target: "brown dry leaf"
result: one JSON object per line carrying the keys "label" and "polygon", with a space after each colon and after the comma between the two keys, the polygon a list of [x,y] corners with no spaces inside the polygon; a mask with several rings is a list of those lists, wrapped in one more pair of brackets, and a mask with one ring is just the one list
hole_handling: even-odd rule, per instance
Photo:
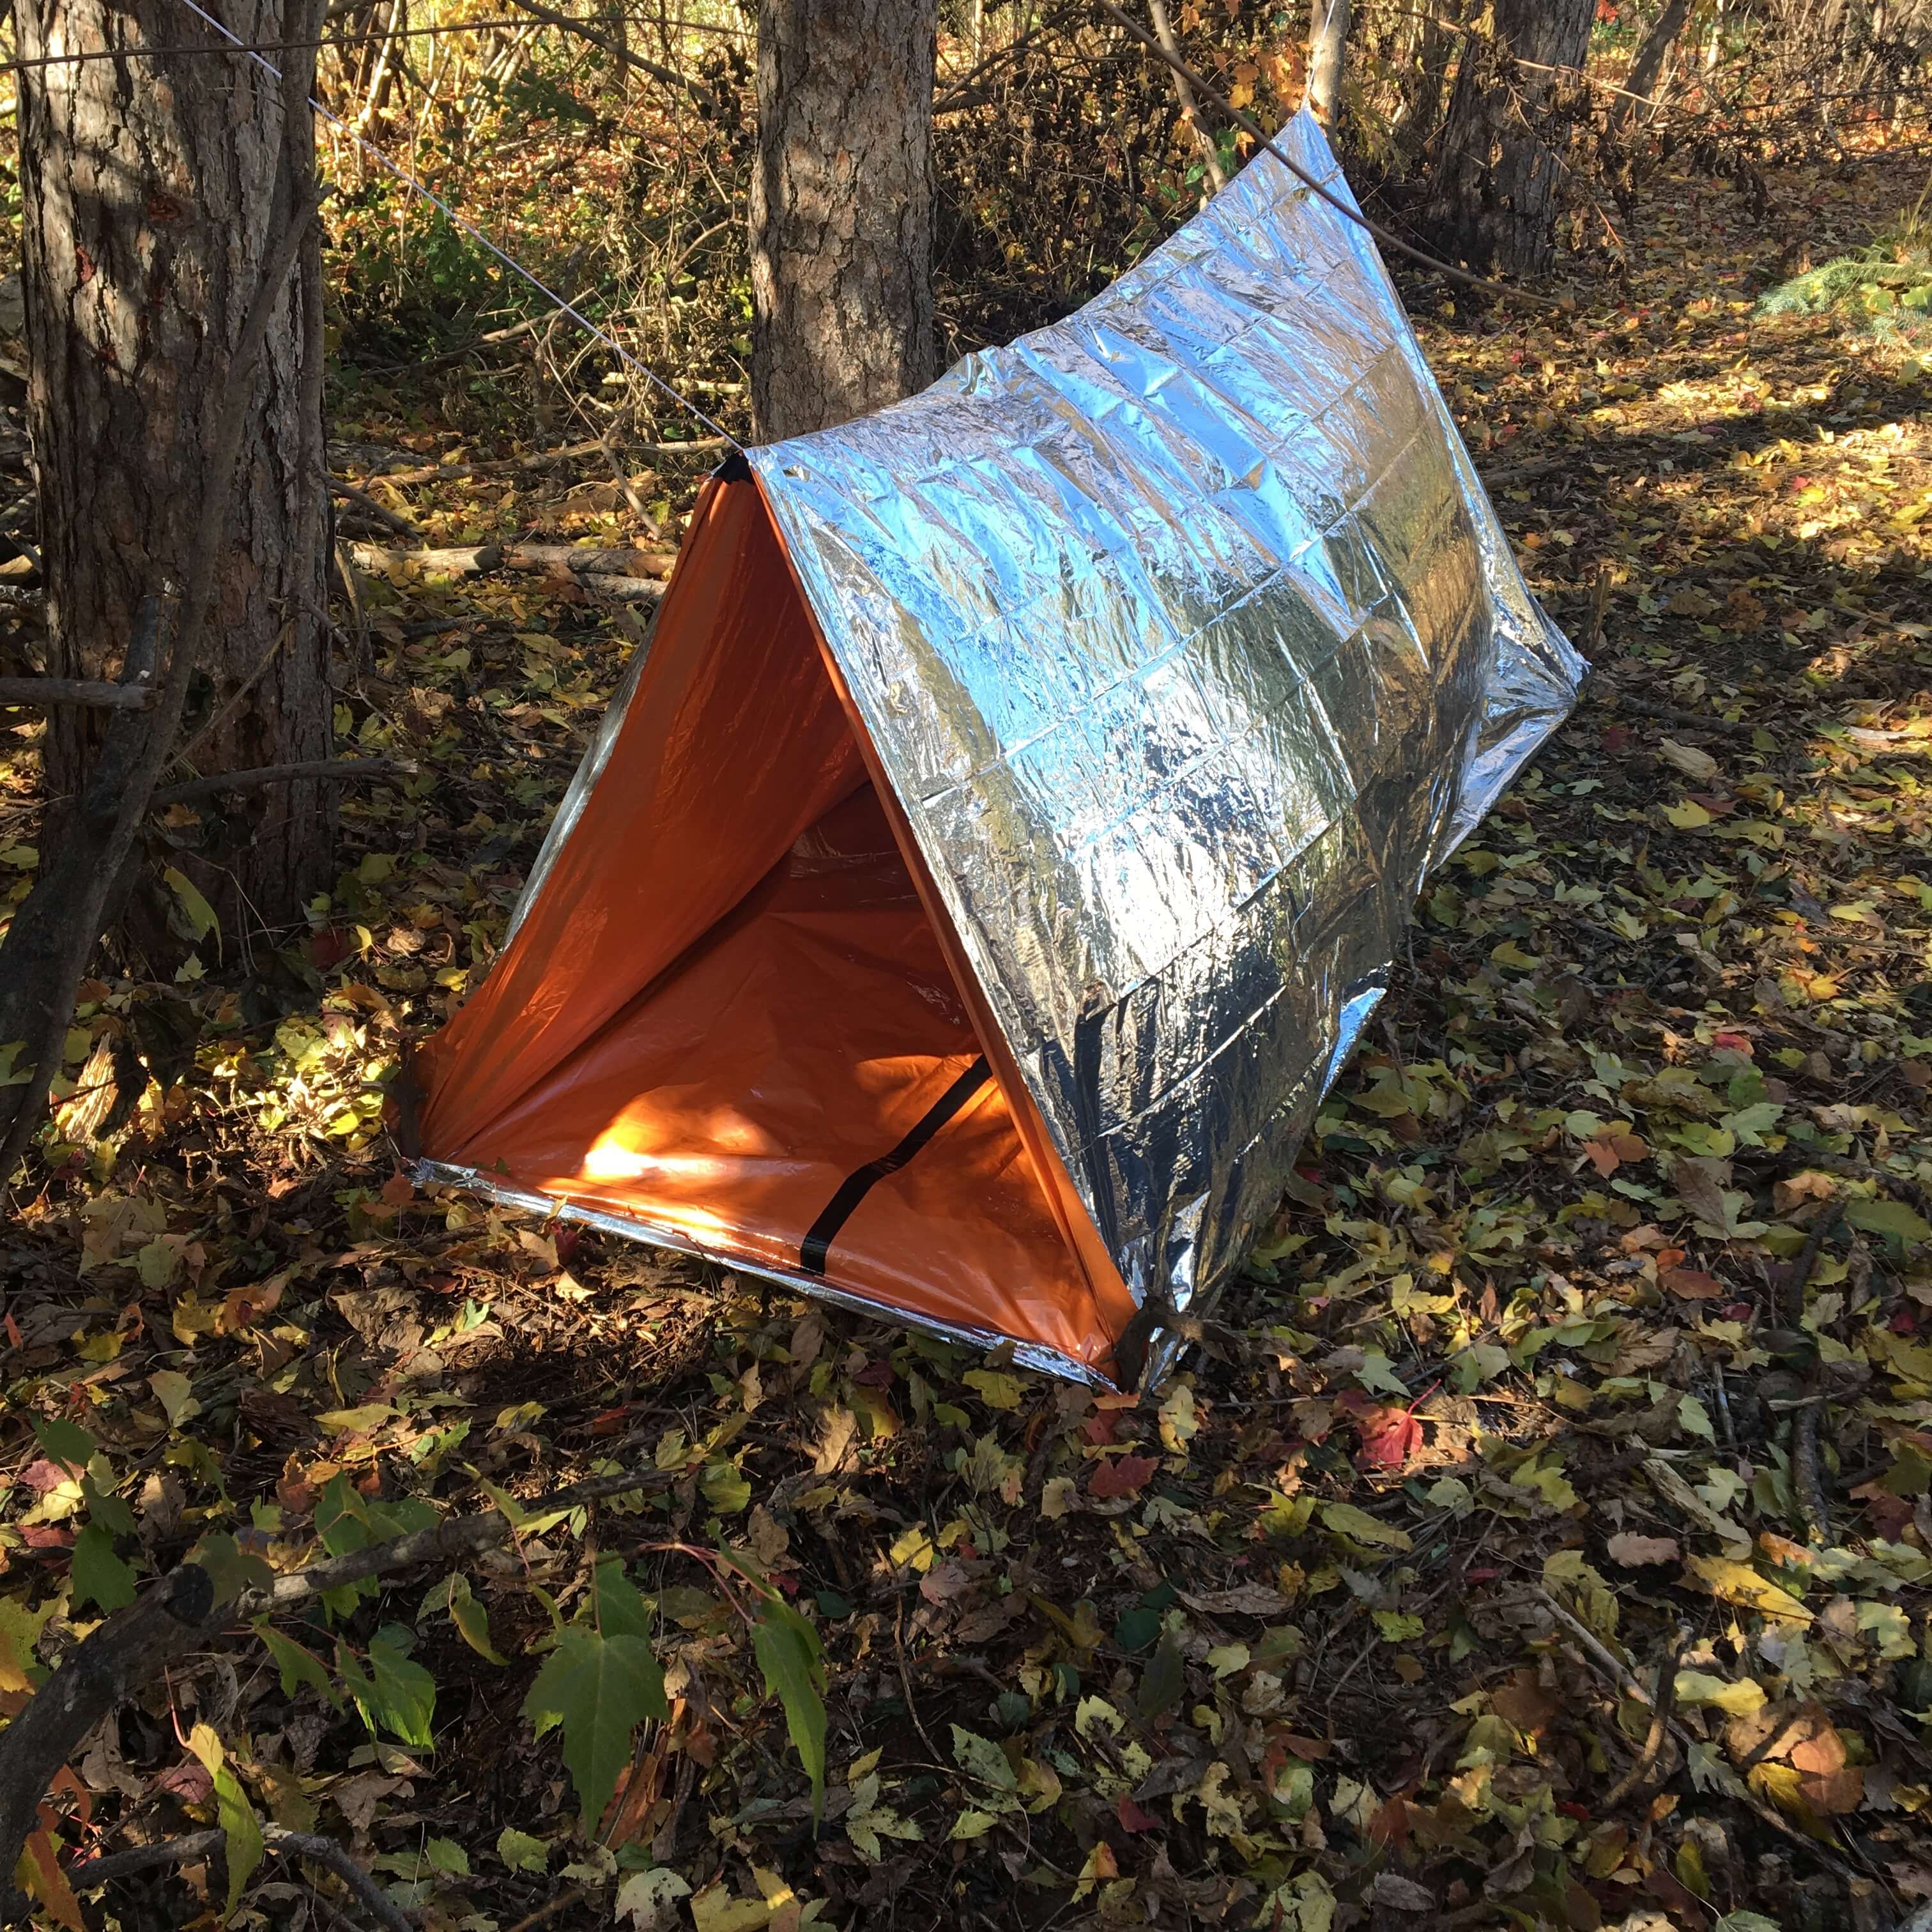
{"label": "brown dry leaf", "polygon": [[1488,1694],[1491,1708],[1526,1736],[1534,1736],[1546,1729],[1560,1708],[1556,1698],[1540,1685],[1534,1670],[1519,1670]]}
{"label": "brown dry leaf", "polygon": [[1659,1270],[1659,1284],[1680,1298],[1693,1300],[1718,1298],[1732,1292],[1724,1282],[1707,1274],[1679,1267]]}
{"label": "brown dry leaf", "polygon": [[1660,741],[1658,749],[1660,755],[1679,772],[1698,783],[1707,784],[1718,778],[1720,770],[1714,758],[1703,750],[1666,739]]}

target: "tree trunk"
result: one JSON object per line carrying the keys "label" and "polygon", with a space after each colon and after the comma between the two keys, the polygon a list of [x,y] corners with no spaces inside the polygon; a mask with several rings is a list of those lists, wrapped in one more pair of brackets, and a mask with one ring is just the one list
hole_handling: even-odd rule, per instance
{"label": "tree trunk", "polygon": [[1464,0],[1438,0],[1415,21],[1412,56],[1402,64],[1399,84],[1400,97],[1395,116],[1395,142],[1404,174],[1416,168],[1439,127],[1445,86],[1453,58],[1460,43],[1459,28]]}
{"label": "tree trunk", "polygon": [[931,111],[935,59],[937,0],[760,0],[758,67],[759,151],[750,196],[754,322],[752,394],[759,436],[771,440],[833,425],[923,387],[934,372],[934,322],[932,279]]}
{"label": "tree trunk", "polygon": [[1617,103],[1618,120],[1626,120],[1643,103],[1651,101],[1666,56],[1677,40],[1690,11],[1691,0],[1666,0],[1665,6],[1637,49],[1624,83],[1625,94]]}
{"label": "tree trunk", "polygon": [[1553,265],[1561,155],[1552,136],[1568,104],[1579,98],[1578,70],[1587,52],[1596,0],[1494,0],[1490,34],[1471,37],[1466,46],[1444,126],[1430,218],[1445,248],[1480,272],[1498,269],[1525,276],[1545,275]]}
{"label": "tree trunk", "polygon": [[1310,42],[1306,104],[1331,134],[1338,128],[1342,110],[1345,51],[1351,16],[1351,0],[1315,0]]}
{"label": "tree trunk", "polygon": [[1226,185],[1226,175],[1220,164],[1217,144],[1201,112],[1191,84],[1180,70],[1183,56],[1163,0],[1148,0],[1149,12],[1157,40],[1173,65],[1171,73],[1174,93],[1183,116],[1194,136],[1204,169],[1216,194]]}
{"label": "tree trunk", "polygon": [[[24,68],[20,76],[24,283],[30,369],[28,413],[41,498],[51,675],[98,679],[116,675],[144,596],[178,592],[208,494],[229,482],[207,474],[207,444],[245,313],[300,188],[279,164],[286,137],[311,154],[312,54],[285,52],[286,86],[240,53],[145,59],[130,50],[212,38],[172,0],[16,0],[16,46],[26,58],[73,47],[130,49],[127,59]],[[321,759],[330,752],[332,712],[326,662],[320,260],[313,227],[265,348],[229,545],[219,564],[199,685],[183,732],[195,772]],[[306,782],[256,792],[226,827],[212,812],[201,860],[188,862],[220,915],[230,958],[260,931],[298,922],[308,898],[328,884],[334,806],[326,790]],[[49,863],[58,864],[64,807],[78,795],[102,736],[100,715],[62,708],[46,728]],[[320,27],[320,0],[230,0],[228,23],[247,42],[312,39]],[[304,125],[285,126],[284,101],[294,101]]]}

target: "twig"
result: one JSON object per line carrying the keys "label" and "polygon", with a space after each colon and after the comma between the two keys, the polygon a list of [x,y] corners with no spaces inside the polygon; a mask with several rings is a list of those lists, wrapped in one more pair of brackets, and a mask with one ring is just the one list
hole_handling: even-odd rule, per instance
{"label": "twig", "polygon": [[944,1762],[920,1717],[914,1694],[903,1636],[904,1606],[902,1603],[896,1606],[894,1636],[897,1666],[908,1715],[934,1760]]}
{"label": "twig", "polygon": [[505,1932],[528,1932],[585,1898],[586,1888],[580,1885],[566,1889],[505,1929]]}
{"label": "twig", "polygon": [[[551,450],[472,464],[418,465],[371,473],[385,476],[393,484],[406,486],[503,475],[578,460],[604,451],[604,440],[599,440],[566,446]],[[626,446],[628,453],[658,456],[707,454],[729,446],[728,438],[711,436],[671,442],[654,442]]]}
{"label": "twig", "polygon": [[[508,1519],[494,1509],[470,1516],[449,1518],[436,1525],[278,1577],[271,1588],[245,1592],[236,1599],[233,1614],[244,1620],[265,1611],[280,1615],[350,1582],[422,1563],[473,1556],[510,1540],[514,1531]],[[673,1477],[654,1470],[616,1472],[572,1485],[522,1508],[526,1519],[568,1512],[592,1501],[670,1486]],[[0,1748],[8,1733],[0,1733]]]}
{"label": "twig", "polygon": [[415,775],[419,769],[413,761],[382,758],[350,760],[316,760],[212,774],[157,791],[151,800],[151,809],[158,809],[221,794],[250,791],[276,784],[308,779],[329,783],[352,783],[361,780]]}
{"label": "twig", "polygon": [[[387,1932],[416,1932],[413,1921],[385,1893],[374,1877],[334,1841],[320,1834],[297,1832],[272,1823],[262,1828],[264,1850],[280,1858],[308,1859],[332,1871]],[[160,1865],[182,1864],[224,1847],[226,1834],[214,1828],[141,1846],[70,1869],[67,1875],[76,1891],[89,1891]]]}
{"label": "twig", "polygon": [[[1242,130],[1277,160],[1310,191],[1386,247],[1453,280],[1502,298],[1562,314],[1564,306],[1556,299],[1469,273],[1409,244],[1380,224],[1363,214],[1292,159],[1266,135],[1259,125],[1186,62],[1168,53],[1155,35],[1142,27],[1109,0],[1092,0],[1099,10],[1188,81],[1195,89],[1228,114]],[[518,4],[530,5],[532,0],[518,0]]]}
{"label": "twig", "polygon": [[586,26],[581,20],[556,12],[533,0],[512,0],[512,4],[536,18],[596,46],[612,58],[669,86],[681,89],[699,103],[715,110],[718,105],[716,93],[706,85],[634,52],[626,46]]}
{"label": "twig", "polygon": [[416,539],[422,533],[412,521],[386,508],[362,490],[338,478],[332,476],[328,484],[332,494],[354,504],[365,514],[395,533]]}
{"label": "twig", "polygon": [[1688,1627],[1680,1626],[1659,1673],[1650,1727],[1640,1754],[1628,1771],[1613,1785],[1596,1808],[1606,1812],[1631,1794],[1648,1790],[1665,1742],[1670,1736],[1679,1662],[1688,1640]]}
{"label": "twig", "polygon": [[417,1932],[414,1921],[391,1899],[374,1877],[333,1840],[317,1834],[298,1832],[270,1823],[262,1829],[265,1849],[281,1857],[298,1857],[318,1864],[334,1874],[386,1932]]}
{"label": "twig", "polygon": [[218,1828],[142,1845],[68,1868],[66,1876],[76,1890],[88,1890],[163,1864],[184,1863],[222,1847],[226,1834]]}
{"label": "twig", "polygon": [[[1562,1621],[1583,1646],[1588,1660],[1604,1671],[1620,1688],[1654,1712],[1658,1702],[1632,1673],[1578,1619],[1540,1586],[1532,1585],[1532,1593]],[[1754,1816],[1844,1876],[1862,1879],[1865,1875],[1824,1846],[1790,1825],[1774,1809],[1740,1785],[1726,1793],[1750,1810]],[[1669,1734],[1686,1754],[1693,1740],[1681,1724],[1666,1714],[1665,1720]]]}
{"label": "twig", "polygon": [[68,706],[122,710],[152,709],[159,693],[147,683],[51,678],[0,678],[0,705]]}

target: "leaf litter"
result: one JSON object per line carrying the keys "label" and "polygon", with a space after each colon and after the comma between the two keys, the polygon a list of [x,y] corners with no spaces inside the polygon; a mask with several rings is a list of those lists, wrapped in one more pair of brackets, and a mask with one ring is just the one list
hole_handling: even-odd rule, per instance
{"label": "leaf litter", "polygon": [[[1548,323],[1440,318],[1426,342],[1540,593],[1598,665],[1577,716],[1427,892],[1383,1020],[1324,1106],[1282,1213],[1175,1380],[1148,1402],[1047,1384],[958,1347],[882,1330],[686,1263],[409,1183],[383,1134],[384,1088],[407,1037],[435,1024],[481,970],[636,627],[572,581],[391,575],[364,584],[369,654],[340,700],[340,735],[418,769],[344,801],[345,871],[310,934],[246,992],[203,976],[92,982],[69,1042],[53,1178],[7,1238],[8,1405],[0,1427],[0,1712],[15,1715],[98,1618],[191,1552],[231,1586],[498,1503],[514,1537],[452,1572],[368,1580],[209,1645],[94,1735],[51,1796],[21,1872],[46,1923],[75,1923],[93,1850],[218,1826],[226,1858],[142,1877],[178,1920],[274,1921],[262,1822],[337,1838],[424,1927],[850,1928],[910,1911],[975,1924],[1678,1928],[1890,1924],[1932,1899],[1932,790],[1924,374],[1901,344],[1846,338],[1829,316],[1751,313],[1779,244],[1708,183],[1660,192],[1623,298]],[[580,514],[435,478],[392,496],[436,542],[483,543],[538,520],[616,547],[637,536],[621,505]],[[0,866],[32,877],[30,756],[0,791]],[[635,1467],[658,1486],[542,1516],[527,1506],[565,1484]],[[697,470],[656,478],[668,524]],[[1853,224],[1822,185],[1807,219]]]}

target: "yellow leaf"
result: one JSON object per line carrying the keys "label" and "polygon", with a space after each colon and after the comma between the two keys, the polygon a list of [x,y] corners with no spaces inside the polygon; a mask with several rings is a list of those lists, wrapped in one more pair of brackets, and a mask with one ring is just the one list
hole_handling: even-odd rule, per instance
{"label": "yellow leaf", "polygon": [[1714,1706],[1730,1715],[1746,1717],[1755,1714],[1767,1702],[1766,1694],[1759,1684],[1750,1678],[1732,1682],[1705,1672],[1681,1670],[1676,1677],[1676,1695],[1678,1703],[1685,1706]]}
{"label": "yellow leaf", "polygon": [[1693,1556],[1687,1559],[1687,1569],[1702,1587],[1720,1600],[1758,1610],[1766,1615],[1809,1624],[1814,1616],[1797,1598],[1766,1579],[1748,1565],[1720,1557]]}

